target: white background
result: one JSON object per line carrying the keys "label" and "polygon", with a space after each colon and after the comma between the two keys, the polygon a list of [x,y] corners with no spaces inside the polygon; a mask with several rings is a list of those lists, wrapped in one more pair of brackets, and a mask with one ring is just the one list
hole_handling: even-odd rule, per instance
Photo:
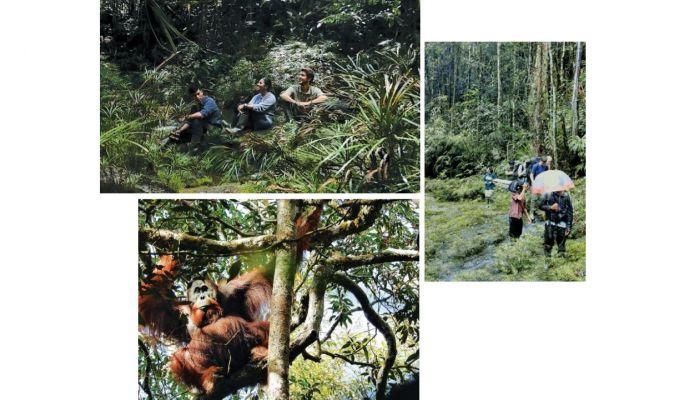
{"label": "white background", "polygon": [[[674,399],[672,379],[674,360],[672,230],[671,150],[672,86],[672,12],[656,1],[598,3],[575,1],[489,1],[456,2],[423,0],[422,5],[422,40],[429,41],[577,41],[587,41],[588,231],[587,283],[435,283],[422,285],[422,399]],[[137,399],[136,362],[136,196],[98,194],[99,37],[98,32],[99,4],[94,1],[68,2],[34,1],[3,3],[3,20],[0,24],[2,137],[0,163],[2,192],[0,208],[3,322],[0,337],[2,348],[2,398]]]}

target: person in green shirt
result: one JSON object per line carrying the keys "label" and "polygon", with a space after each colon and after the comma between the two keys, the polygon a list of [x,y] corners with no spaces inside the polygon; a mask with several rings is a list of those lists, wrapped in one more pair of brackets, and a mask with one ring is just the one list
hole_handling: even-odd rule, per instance
{"label": "person in green shirt", "polygon": [[322,90],[313,85],[315,74],[310,68],[301,68],[299,75],[299,83],[291,86],[280,94],[280,99],[289,104],[291,113],[295,117],[300,117],[305,116],[314,106],[328,101],[328,96],[322,92]]}

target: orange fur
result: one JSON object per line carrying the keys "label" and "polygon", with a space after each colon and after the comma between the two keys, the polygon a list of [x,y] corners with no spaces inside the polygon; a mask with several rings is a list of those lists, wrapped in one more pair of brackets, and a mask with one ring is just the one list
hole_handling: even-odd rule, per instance
{"label": "orange fur", "polygon": [[162,255],[147,281],[141,283],[138,301],[139,305],[139,314],[143,325],[147,326],[155,335],[160,333],[170,338],[184,342],[189,340],[185,324],[176,308],[177,303],[172,291],[172,287],[180,267],[179,263],[170,255]]}
{"label": "orange fur", "polygon": [[302,215],[297,218],[295,222],[296,232],[297,237],[300,238],[298,244],[298,259],[300,258],[303,252],[309,249],[310,245],[310,238],[305,236],[306,234],[315,230],[318,228],[322,211],[322,206],[320,205],[315,207],[311,213]]}
{"label": "orange fur", "polygon": [[266,349],[268,345],[269,323],[265,321],[249,322],[238,316],[225,315],[220,305],[215,302],[204,308],[191,307],[190,319],[197,328],[192,335],[192,339],[188,345],[174,353],[171,360],[170,367],[175,376],[189,386],[195,387],[205,393],[209,393],[213,390],[217,377],[224,377],[241,368],[250,361],[263,359],[266,355]]}

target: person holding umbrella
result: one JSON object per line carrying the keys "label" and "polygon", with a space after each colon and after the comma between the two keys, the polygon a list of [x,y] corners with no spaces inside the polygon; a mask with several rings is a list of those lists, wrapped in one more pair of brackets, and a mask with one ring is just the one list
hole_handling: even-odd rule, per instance
{"label": "person holding umbrella", "polygon": [[574,187],[574,185],[570,178],[564,172],[557,170],[550,170],[542,173],[536,177],[532,186],[532,192],[535,193],[543,194],[539,205],[539,209],[545,212],[544,249],[546,256],[550,256],[553,247],[556,242],[559,256],[565,254],[565,242],[571,231],[573,220],[573,210],[571,198],[567,191]]}

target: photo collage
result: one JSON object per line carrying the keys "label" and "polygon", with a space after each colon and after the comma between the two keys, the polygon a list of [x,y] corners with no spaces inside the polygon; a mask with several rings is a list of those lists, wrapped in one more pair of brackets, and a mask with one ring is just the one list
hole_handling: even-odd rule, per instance
{"label": "photo collage", "polygon": [[421,41],[420,0],[185,1],[179,0],[101,0],[100,5],[100,192],[103,197],[131,197],[137,200],[137,264],[123,266],[137,274],[137,399],[356,399],[419,400],[423,354],[422,293],[428,285],[452,289],[478,281],[496,287],[506,282],[578,282],[586,284],[586,182],[586,96],[586,43],[571,36],[565,41]]}

